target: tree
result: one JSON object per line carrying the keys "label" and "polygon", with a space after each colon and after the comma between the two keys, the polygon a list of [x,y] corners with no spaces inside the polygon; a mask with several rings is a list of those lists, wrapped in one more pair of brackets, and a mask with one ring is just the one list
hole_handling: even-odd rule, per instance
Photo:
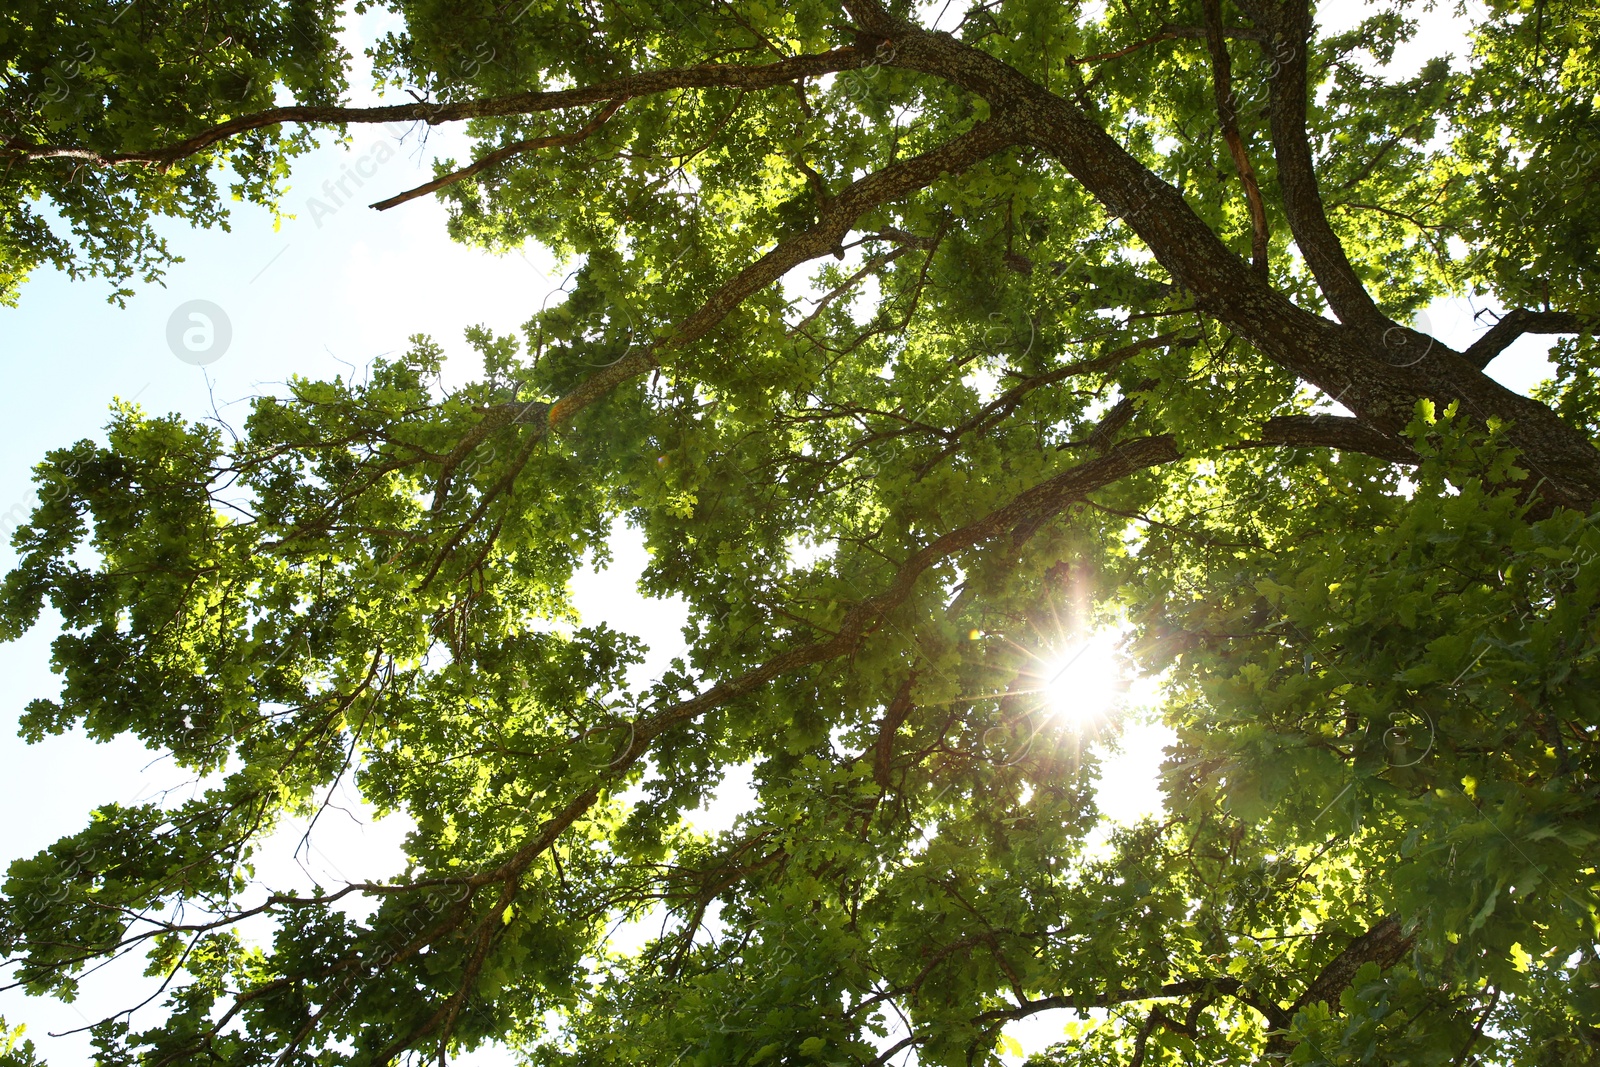
{"label": "tree", "polygon": [[[147,1031],[111,1018],[95,1034],[107,1064],[417,1063],[503,1039],[539,1063],[993,1063],[1007,1023],[1056,1007],[1085,1014],[1041,1063],[1591,1063],[1600,1057],[1600,955],[1596,955],[1600,592],[1600,392],[1594,383],[1600,10],[1590,3],[1489,3],[1464,70],[1439,60],[1395,84],[1367,69],[1412,32],[1402,9],[1377,9],[1354,34],[1322,35],[1305,0],[1115,4],[1102,15],[1047,0],[976,4],[945,34],[919,8],[805,0],[582,4],[391,4],[406,26],[375,51],[379,74],[416,103],[347,108],[331,7],[157,7],[101,24],[92,5],[23,12],[5,37],[7,80],[33,93],[74,41],[95,40],[92,84],[59,100],[8,96],[6,260],[14,282],[41,261],[122,277],[159,266],[152,214],[218,220],[217,168],[231,162],[243,197],[270,204],[313,130],[370,122],[469,123],[476,158],[376,207],[439,193],[457,238],[497,249],[544,241],[576,264],[571,292],[514,338],[470,330],[486,379],[446,393],[432,340],[354,380],[304,381],[260,401],[239,433],[119,407],[108,437],[50,453],[2,600],[7,638],[59,610],[62,698],[29,704],[24,732],[132,733],[215,784],[187,804],[102,808],[85,831],[10,867],[0,939],[29,991],[66,997],[95,960],[143,949],[170,1011]],[[1092,845],[1095,722],[1065,722],[1040,695],[1052,662],[1122,618],[1125,656],[1163,680],[1166,814]],[[294,896],[252,886],[251,849],[284,817],[311,815],[346,774],[375,806],[414,817],[406,877]],[[653,550],[646,588],[688,602],[690,655],[644,692],[623,681],[639,643],[606,627],[562,629],[568,577],[624,515]],[[1472,291],[1510,309],[1465,352],[1404,324],[1435,296]],[[1557,334],[1557,375],[1533,400],[1500,387],[1483,368],[1526,332]],[[740,763],[752,764],[760,804],[726,834],[696,835],[681,818]],[[633,956],[606,948],[609,924],[664,908],[663,932]],[[249,31],[252,78],[239,89],[213,40]],[[204,54],[193,73],[171,71],[149,39]],[[41,196],[81,239],[53,236]]]}
{"label": "tree", "polygon": [[179,0],[19,2],[0,13],[0,126],[6,172],[0,191],[0,303],[15,305],[19,287],[33,269],[46,263],[77,277],[104,276],[118,285],[112,299],[124,300],[134,292],[125,285],[135,275],[154,282],[174,257],[151,221],[158,216],[175,216],[203,226],[227,225],[215,164],[228,163],[232,197],[274,205],[288,175],[288,161],[314,144],[309,128],[248,128],[203,152],[156,158],[153,166],[101,166],[104,155],[141,158],[202,126],[269,107],[284,93],[302,106],[332,105],[345,87],[345,54],[335,39],[338,8],[308,3],[190,3]]}

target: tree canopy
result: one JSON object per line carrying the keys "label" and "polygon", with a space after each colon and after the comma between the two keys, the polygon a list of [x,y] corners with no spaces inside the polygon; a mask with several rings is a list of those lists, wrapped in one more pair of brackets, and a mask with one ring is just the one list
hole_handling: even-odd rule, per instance
{"label": "tree canopy", "polygon": [[[540,241],[571,261],[569,292],[510,337],[471,329],[484,380],[445,390],[434,340],[352,378],[292,381],[235,430],[118,406],[107,436],[49,453],[0,598],[0,636],[14,638],[58,611],[60,696],[27,705],[23,733],[133,734],[206,781],[195,800],[98,808],[87,828],[8,870],[0,945],[28,991],[67,999],[98,961],[145,952],[160,1014],[108,1018],[94,1031],[103,1064],[435,1063],[496,1040],[538,1065],[991,1064],[1008,1048],[1004,1025],[1055,1008],[1080,1013],[1043,1064],[1585,1064],[1600,1061],[1600,527],[1600,386],[1592,327],[1600,314],[1600,7],[1588,0],[1491,0],[1475,7],[1471,57],[1389,81],[1380,65],[1415,30],[1404,5],[1375,5],[1355,32],[1323,33],[1307,0],[994,0],[951,11],[866,0],[390,1],[401,26],[372,51],[378,78],[414,102],[348,107],[340,9],[324,1],[35,0],[0,14],[5,97],[0,282],[11,300],[43,263],[127,286],[171,261],[154,220],[224,223],[226,193],[272,207],[316,133],[370,123],[466,124],[474,154],[376,207],[441,196],[456,239],[497,250]],[[1161,679],[1164,814],[1097,839],[1093,740],[1116,732],[1116,713],[1074,720],[1043,692],[1058,663],[1109,627],[1132,667]],[[253,850],[286,818],[310,816],[348,776],[373,806],[415,819],[402,878],[292,893],[256,883]],[[646,591],[686,601],[688,655],[646,688],[628,685],[638,639],[572,619],[568,581],[620,518],[647,540]],[[1472,292],[1505,312],[1464,352],[1413,326],[1432,299]],[[1556,335],[1556,376],[1530,399],[1500,386],[1484,368],[1528,332]],[[750,766],[757,803],[726,833],[699,833],[684,819],[739,765]],[[628,953],[606,940],[617,920],[661,914],[660,934]]]}

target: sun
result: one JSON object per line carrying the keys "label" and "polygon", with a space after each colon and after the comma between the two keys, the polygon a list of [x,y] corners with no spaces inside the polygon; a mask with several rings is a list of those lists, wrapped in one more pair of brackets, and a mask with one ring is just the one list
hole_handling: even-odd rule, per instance
{"label": "sun", "polygon": [[1127,686],[1116,650],[1116,633],[1102,632],[1069,646],[1058,656],[1046,662],[1042,669],[1042,693],[1046,707],[1055,719],[1076,726],[1084,726],[1107,718]]}

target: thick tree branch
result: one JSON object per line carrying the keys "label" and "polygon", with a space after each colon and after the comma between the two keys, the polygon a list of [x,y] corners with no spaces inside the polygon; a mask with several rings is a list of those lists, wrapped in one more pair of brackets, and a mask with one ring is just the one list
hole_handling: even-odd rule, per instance
{"label": "thick tree branch", "polygon": [[1307,0],[1290,0],[1277,7],[1269,25],[1273,75],[1269,80],[1269,121],[1284,208],[1295,240],[1329,305],[1340,320],[1376,341],[1396,325],[1382,314],[1355,272],[1340,241],[1328,221],[1319,192],[1306,127],[1308,94],[1308,57],[1313,20]]}
{"label": "thick tree branch", "polygon": [[1249,448],[1266,446],[1323,447],[1369,455],[1396,463],[1415,465],[1421,461],[1414,449],[1403,439],[1388,436],[1355,418],[1328,414],[1281,416],[1271,418],[1262,427],[1259,439],[1241,443],[1233,448]]}
{"label": "thick tree branch", "polygon": [[1411,948],[1414,939],[1404,933],[1398,917],[1390,914],[1375,924],[1326,964],[1307,987],[1285,1011],[1286,1024],[1275,1026],[1268,1039],[1262,1063],[1281,1063],[1292,1049],[1287,1033],[1287,1022],[1300,1010],[1315,1003],[1327,1002],[1337,1010],[1340,995],[1350,984],[1359,968],[1371,961],[1387,971]]}
{"label": "thick tree branch", "polygon": [[1518,308],[1510,311],[1464,352],[1463,357],[1479,370],[1485,367],[1523,334],[1576,334],[1593,332],[1595,323],[1570,312],[1540,311]]}
{"label": "thick tree branch", "polygon": [[1232,83],[1231,62],[1225,41],[1219,0],[1203,0],[1206,38],[1212,61],[1213,85],[1221,133],[1232,157],[1245,192],[1252,224],[1252,266],[1264,278],[1268,272],[1269,237],[1264,204],[1253,168],[1237,125],[1237,117]]}
{"label": "thick tree branch", "polygon": [[[1055,94],[989,54],[949,37],[896,20],[872,0],[847,0],[858,23],[894,45],[887,62],[945,79],[985,97],[995,114],[1024,131],[1029,142],[1051,153],[1112,215],[1119,216],[1140,237],[1176,282],[1193,293],[1197,304],[1272,361],[1336,399],[1385,436],[1400,436],[1423,400],[1442,406],[1458,402],[1464,415],[1482,422],[1495,417],[1508,424],[1508,441],[1521,452],[1548,503],[1588,510],[1600,497],[1600,453],[1583,433],[1565,424],[1548,407],[1501,386],[1437,340],[1391,324],[1376,332],[1332,323],[1295,305],[1228,249],[1171,185],[1149,170],[1075,104]],[[1374,311],[1373,324],[1389,323]]]}
{"label": "thick tree branch", "polygon": [[896,734],[914,708],[912,693],[917,677],[917,671],[912,671],[891,700],[879,725],[879,733],[874,749],[874,779],[882,789],[888,789],[893,765],[894,745]]}
{"label": "thick tree branch", "polygon": [[1311,1004],[1324,1002],[1337,1005],[1339,994],[1349,986],[1359,968],[1371,961],[1386,970],[1395,964],[1411,946],[1413,939],[1404,933],[1398,915],[1389,915],[1382,919],[1357,938],[1328,963],[1288,1009],[1289,1015]]}
{"label": "thick tree branch", "polygon": [[634,98],[680,89],[721,87],[748,90],[760,90],[861,66],[871,61],[871,56],[851,46],[825,53],[802,56],[762,65],[714,64],[633,74],[579,88],[507,95],[448,103],[420,103],[362,108],[335,106],[295,106],[274,108],[234,118],[170,145],[136,152],[102,152],[79,146],[36,144],[20,138],[7,138],[0,156],[18,162],[63,159],[99,166],[143,164],[163,169],[245,132],[286,123],[333,125],[422,121],[432,125],[463,120],[527,115]]}
{"label": "thick tree branch", "polygon": [[892,45],[894,38],[903,36],[905,30],[915,27],[890,13],[880,0],[841,0],[841,5],[865,34]]}

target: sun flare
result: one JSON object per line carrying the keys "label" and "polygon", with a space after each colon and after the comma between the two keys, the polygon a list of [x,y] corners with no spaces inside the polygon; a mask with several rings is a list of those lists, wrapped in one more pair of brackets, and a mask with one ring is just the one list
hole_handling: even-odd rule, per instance
{"label": "sun flare", "polygon": [[1065,649],[1061,655],[1048,662],[1042,671],[1044,682],[1042,689],[1046,705],[1053,716],[1065,723],[1081,726],[1103,719],[1109,715],[1125,687],[1122,669],[1115,651],[1116,634],[1108,632],[1094,635]]}

